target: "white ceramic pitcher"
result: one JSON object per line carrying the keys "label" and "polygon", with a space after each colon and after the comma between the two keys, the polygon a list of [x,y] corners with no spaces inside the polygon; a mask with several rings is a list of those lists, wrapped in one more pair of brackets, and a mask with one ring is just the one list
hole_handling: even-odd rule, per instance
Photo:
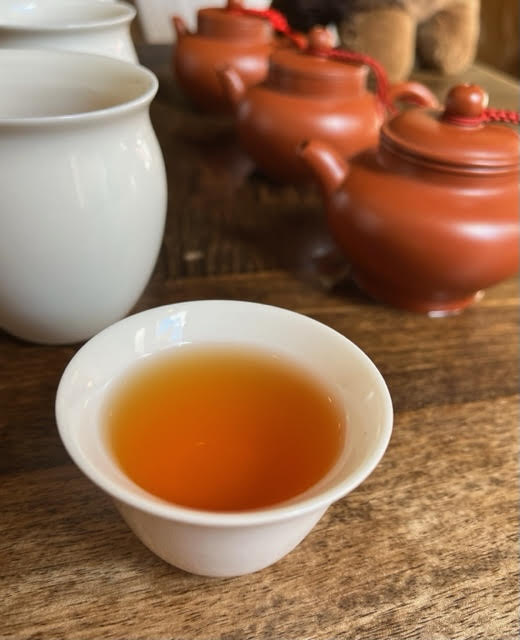
{"label": "white ceramic pitcher", "polygon": [[137,57],[130,33],[130,25],[136,14],[135,8],[124,2],[108,2],[104,0],[0,0],[0,48],[42,48],[61,49],[102,54],[137,63]]}
{"label": "white ceramic pitcher", "polygon": [[143,67],[102,56],[81,53],[0,49],[0,327],[21,338],[42,343],[70,343],[86,339],[123,316],[131,309],[147,283],[157,258],[163,234],[167,195],[166,178],[162,154],[149,118],[149,106],[159,86],[156,77]]}

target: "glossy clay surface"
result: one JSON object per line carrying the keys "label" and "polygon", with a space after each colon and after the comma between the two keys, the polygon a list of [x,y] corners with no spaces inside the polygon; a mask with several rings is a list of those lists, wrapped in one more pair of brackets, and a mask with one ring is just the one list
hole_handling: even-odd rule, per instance
{"label": "glossy clay surface", "polygon": [[193,33],[189,32],[180,17],[173,18],[177,41],[173,55],[173,68],[177,81],[185,93],[199,109],[209,112],[232,114],[232,106],[217,75],[217,70],[232,65],[237,71],[246,86],[252,86],[262,81],[268,73],[268,57],[272,52],[274,44],[273,33],[267,21],[260,18],[235,14],[224,8],[208,8],[199,9],[197,31]]}
{"label": "glossy clay surface", "polygon": [[157,79],[145,69],[109,58],[62,52],[0,50],[0,85],[10,90],[0,93],[0,191],[2,195],[2,231],[0,238],[0,327],[16,335],[37,342],[73,342],[87,338],[128,312],[145,286],[156,260],[162,236],[166,207],[166,184],[163,160],[148,114],[148,107],[157,89]]}
{"label": "glossy clay surface", "polygon": [[[456,123],[448,108],[444,113],[414,110],[397,116],[383,125],[379,149],[358,154],[347,165],[333,147],[318,141],[312,142],[301,153],[322,187],[329,225],[337,242],[353,265],[355,278],[362,288],[376,298],[406,309],[440,315],[458,312],[479,298],[481,290],[518,272],[520,231],[518,216],[519,137],[516,132],[500,124]],[[463,87],[461,91],[456,87],[449,98],[458,95],[461,101],[458,117],[467,115],[474,106],[467,99],[483,98],[479,88]]]}
{"label": "glossy clay surface", "polygon": [[[163,559],[190,572],[216,576],[231,576],[258,570],[280,559],[304,538],[331,503],[353,490],[375,467],[386,449],[392,428],[392,408],[389,393],[381,376],[368,357],[351,342],[328,327],[306,317],[283,309],[250,303],[227,301],[200,301],[160,307],[129,317],[105,330],[85,345],[70,362],[61,380],[56,401],[56,415],[61,438],[74,461],[89,478],[114,498],[123,516],[142,542]],[[129,480],[114,461],[105,443],[102,417],[108,386],[141,358],[186,344],[198,343],[219,342],[248,345],[282,353],[307,368],[335,391],[346,412],[349,434],[339,460],[330,473],[301,496],[275,507],[242,513],[219,513],[182,508],[168,503],[148,493]]]}
{"label": "glossy clay surface", "polygon": [[[333,36],[325,29],[316,26],[309,34],[309,50],[299,50],[293,46],[277,49],[270,58],[269,74],[264,82],[248,89],[235,68],[222,69],[219,73],[230,102],[234,105],[238,133],[241,144],[262,171],[275,181],[298,183],[309,182],[312,176],[297,151],[302,142],[315,138],[332,145],[345,159],[377,144],[379,129],[383,121],[384,111],[377,97],[365,87],[369,67],[312,54],[312,50],[331,49]],[[436,100],[428,89],[417,83],[402,83],[391,88],[392,101],[406,94],[412,97],[421,104],[434,104]]]}

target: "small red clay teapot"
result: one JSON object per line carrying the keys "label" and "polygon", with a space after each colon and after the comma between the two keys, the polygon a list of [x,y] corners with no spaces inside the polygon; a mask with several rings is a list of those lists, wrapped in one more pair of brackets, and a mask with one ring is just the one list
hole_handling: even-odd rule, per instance
{"label": "small red clay teapot", "polygon": [[383,125],[378,149],[365,151],[347,163],[334,148],[318,140],[301,145],[300,154],[317,178],[325,198],[328,222],[334,237],[352,265],[355,279],[361,287],[375,298],[405,309],[439,315],[459,311],[475,300],[481,290],[515,274],[519,267],[519,135],[506,126],[485,123],[487,101],[487,95],[477,86],[461,85],[451,89],[443,112],[413,109],[396,116]]}
{"label": "small red clay teapot", "polygon": [[[218,72],[230,101],[234,105],[240,142],[262,171],[277,182],[308,182],[312,177],[296,152],[298,145],[303,139],[316,138],[333,145],[346,159],[363,149],[376,145],[385,112],[377,96],[366,89],[368,67],[364,64],[339,61],[313,53],[324,51],[336,52],[331,47],[331,34],[325,28],[315,27],[310,31],[307,49],[289,48],[275,50],[271,57],[268,76],[264,82],[248,89],[239,72],[231,66]],[[426,87],[417,83],[404,83],[390,88],[390,101],[405,97],[425,106],[437,106],[437,100]]]}
{"label": "small red clay teapot", "polygon": [[243,5],[237,0],[229,0],[225,8],[203,8],[197,12],[197,33],[190,33],[180,17],[174,16],[172,20],[177,36],[177,42],[173,55],[173,67],[180,86],[191,100],[202,110],[214,113],[231,113],[232,109],[216,73],[216,69],[232,64],[246,88],[261,82],[266,77],[268,70],[268,59],[276,43],[272,27],[269,22],[260,17],[239,13]]}

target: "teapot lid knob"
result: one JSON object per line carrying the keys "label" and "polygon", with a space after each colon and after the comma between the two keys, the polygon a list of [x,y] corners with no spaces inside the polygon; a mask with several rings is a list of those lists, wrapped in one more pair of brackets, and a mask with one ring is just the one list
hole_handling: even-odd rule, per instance
{"label": "teapot lid knob", "polygon": [[232,10],[236,10],[243,9],[243,5],[241,0],[228,0],[227,5],[227,9]]}
{"label": "teapot lid knob", "polygon": [[319,26],[315,26],[310,30],[308,38],[308,45],[310,50],[317,50],[328,49],[333,48],[334,44],[334,37],[331,31],[324,27]]}
{"label": "teapot lid knob", "polygon": [[466,84],[462,84],[454,87],[450,90],[446,99],[445,108],[442,119],[448,122],[466,124],[479,124],[488,103],[488,95],[484,90],[477,85]]}

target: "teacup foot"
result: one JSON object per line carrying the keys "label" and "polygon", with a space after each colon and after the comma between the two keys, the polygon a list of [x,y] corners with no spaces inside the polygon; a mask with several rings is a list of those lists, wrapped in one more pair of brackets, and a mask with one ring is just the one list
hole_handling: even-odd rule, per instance
{"label": "teacup foot", "polygon": [[446,317],[459,314],[467,307],[481,300],[484,295],[484,291],[478,291],[468,296],[461,298],[439,300],[415,297],[408,292],[387,289],[384,285],[378,283],[374,283],[371,279],[356,272],[353,276],[354,281],[363,291],[376,300],[395,307],[409,311],[426,314],[433,318]]}

